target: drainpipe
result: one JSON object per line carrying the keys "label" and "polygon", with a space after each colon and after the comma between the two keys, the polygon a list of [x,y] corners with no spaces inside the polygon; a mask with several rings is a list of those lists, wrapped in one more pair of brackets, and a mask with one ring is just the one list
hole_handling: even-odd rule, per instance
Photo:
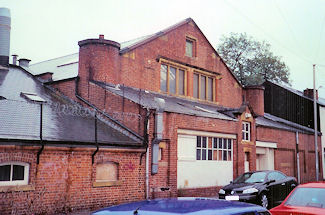
{"label": "drainpipe", "polygon": [[151,174],[153,175],[158,173],[158,160],[159,148],[159,144],[163,139],[163,129],[164,131],[163,122],[163,114],[164,110],[165,100],[161,98],[154,98],[158,105],[158,108],[156,109],[155,116],[155,137],[152,142],[152,151],[151,170]]}
{"label": "drainpipe", "polygon": [[149,148],[148,141],[149,143],[148,136],[149,126],[150,122],[149,120],[151,113],[151,112],[147,107],[146,118],[145,116],[144,127],[144,139],[143,144],[146,148],[146,151],[142,153],[141,152],[140,159],[140,166],[141,164],[142,158],[145,154],[146,155],[145,172],[145,189],[146,193],[145,193],[147,201],[149,198]]}
{"label": "drainpipe", "polygon": [[92,155],[92,164],[94,164],[94,158],[98,151],[99,151],[99,147],[97,137],[97,116],[95,111],[95,117],[94,115],[95,119],[95,139],[96,149],[94,153]]}
{"label": "drainpipe", "polygon": [[44,149],[44,146],[42,138],[42,132],[43,124],[42,126],[43,122],[42,124],[43,112],[43,105],[41,102],[40,107],[40,141],[41,147],[39,151],[37,153],[37,164],[39,164],[39,159],[40,155]]}
{"label": "drainpipe", "polygon": [[300,166],[299,162],[300,164],[299,159],[299,140],[298,136],[299,138],[298,134],[299,135],[297,131],[296,133],[296,149],[297,165],[297,176],[298,184],[300,184]]}

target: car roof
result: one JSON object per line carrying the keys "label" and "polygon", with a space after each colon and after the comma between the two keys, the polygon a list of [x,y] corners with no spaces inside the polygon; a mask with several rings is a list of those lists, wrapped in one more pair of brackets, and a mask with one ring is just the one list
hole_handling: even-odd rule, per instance
{"label": "car roof", "polygon": [[307,183],[299,185],[298,187],[309,188],[325,188],[325,182],[310,182],[312,183]]}
{"label": "car roof", "polygon": [[94,213],[95,215],[116,214],[129,214],[137,210],[139,214],[143,215],[147,214],[156,215],[154,214],[165,215],[175,215],[180,214],[184,215],[188,214],[217,215],[230,215],[241,214],[245,212],[262,212],[267,210],[260,206],[241,202],[235,202],[229,201],[210,198],[183,197],[182,197],[177,198],[157,199],[123,204],[102,209]]}

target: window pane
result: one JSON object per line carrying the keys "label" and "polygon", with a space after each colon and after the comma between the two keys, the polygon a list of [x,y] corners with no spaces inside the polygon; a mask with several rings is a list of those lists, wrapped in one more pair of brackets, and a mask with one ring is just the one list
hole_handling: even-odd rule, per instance
{"label": "window pane", "polygon": [[217,146],[217,141],[218,139],[217,138],[213,138],[213,142],[214,140],[213,144],[213,148],[215,148],[216,150]]}
{"label": "window pane", "polygon": [[161,65],[160,80],[160,90],[164,92],[167,92],[167,66],[165,65]]}
{"label": "window pane", "polygon": [[223,149],[227,149],[227,139],[223,139]]}
{"label": "window pane", "polygon": [[207,138],[206,137],[202,137],[202,148],[206,148],[207,146]]}
{"label": "window pane", "polygon": [[206,78],[205,76],[201,76],[201,80],[200,93],[200,99],[206,99]]}
{"label": "window pane", "polygon": [[186,56],[193,57],[193,41],[187,40],[186,41]]}
{"label": "window pane", "polygon": [[199,75],[197,74],[193,74],[193,97],[195,98],[199,98],[199,96],[198,92],[199,88],[198,89],[199,85]]}
{"label": "window pane", "polygon": [[222,149],[222,138],[219,138],[219,147],[217,148]]}
{"label": "window pane", "polygon": [[169,93],[176,94],[176,68],[174,67],[170,67],[169,76]]}
{"label": "window pane", "polygon": [[183,70],[179,70],[179,74],[178,81],[179,82],[178,85],[178,94],[183,95],[185,95],[184,85],[185,77],[185,71]]}
{"label": "window pane", "polygon": [[208,148],[212,148],[212,138],[210,137],[208,137]]}
{"label": "window pane", "polygon": [[218,160],[222,160],[222,150],[218,150],[219,154],[219,156]]}
{"label": "window pane", "polygon": [[25,167],[20,165],[13,165],[13,176],[12,180],[24,180],[24,171]]}
{"label": "window pane", "polygon": [[208,92],[208,99],[209,101],[213,101],[213,79],[212,78],[208,78],[208,84],[207,88]]}
{"label": "window pane", "polygon": [[219,151],[215,150],[213,152],[213,160],[218,160],[218,152]]}
{"label": "window pane", "polygon": [[204,149],[202,149],[202,160],[206,160],[206,150]]}
{"label": "window pane", "polygon": [[233,148],[231,146],[231,139],[228,139],[228,149],[229,149]]}
{"label": "window pane", "polygon": [[227,161],[227,151],[223,151],[223,160],[226,161]]}
{"label": "window pane", "polygon": [[231,151],[228,151],[228,161],[231,161],[232,160],[231,155]]}
{"label": "window pane", "polygon": [[201,160],[201,149],[197,149],[196,152],[196,160]]}
{"label": "window pane", "polygon": [[208,150],[208,160],[212,160],[212,150]]}
{"label": "window pane", "polygon": [[10,181],[10,175],[11,165],[4,165],[0,166],[0,181]]}
{"label": "window pane", "polygon": [[197,147],[201,147],[201,136],[197,136]]}

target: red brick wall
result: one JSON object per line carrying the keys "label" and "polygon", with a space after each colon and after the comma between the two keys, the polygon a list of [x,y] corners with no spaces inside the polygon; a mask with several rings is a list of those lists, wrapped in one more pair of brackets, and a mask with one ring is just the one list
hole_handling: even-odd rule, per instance
{"label": "red brick wall", "polygon": [[70,79],[68,80],[56,82],[53,82],[50,86],[58,90],[59,92],[68,97],[71,99],[76,100],[75,95],[75,79]]}
{"label": "red brick wall", "polygon": [[[238,123],[234,121],[221,120],[209,118],[199,117],[181,114],[171,113],[164,113],[164,134],[163,138],[170,140],[166,142],[166,148],[163,149],[163,159],[158,164],[159,169],[157,175],[150,175],[150,185],[151,197],[167,197],[180,195],[185,196],[191,195],[194,196],[216,196],[219,187],[212,187],[193,189],[187,189],[177,190],[177,129],[185,129],[202,131],[215,132],[230,134],[237,134],[238,127]],[[233,146],[234,146],[233,153],[234,176],[236,176],[237,154],[237,141],[234,141]],[[154,126],[154,119],[150,118],[150,140],[153,140]],[[170,191],[160,191],[161,186],[170,188]],[[151,148],[150,150],[150,159],[151,157]],[[148,171],[151,172],[151,167]]]}
{"label": "red brick wall", "polygon": [[[296,143],[296,133],[277,129],[266,128],[262,127],[257,127],[257,140],[262,141],[266,141],[273,142],[277,143],[277,149],[274,150],[275,169],[283,172],[288,175],[292,176],[297,177]],[[309,182],[314,181],[316,177],[315,170],[315,151],[314,136],[311,134],[305,134],[299,133],[299,155],[300,163],[301,183]],[[320,138],[318,138],[318,149],[322,148],[321,147]],[[321,161],[320,163],[319,169],[322,169]],[[319,177],[322,178],[321,170],[320,172]]]}
{"label": "red brick wall", "polygon": [[[160,63],[156,61],[158,56],[162,56],[198,67],[221,74],[222,79],[217,81],[217,94],[216,96],[218,104],[230,107],[239,107],[242,103],[242,89],[223,63],[215,53],[214,49],[210,45],[206,39],[196,27],[191,23],[184,25],[150,42],[122,55],[121,64],[121,70],[119,74],[119,80],[124,84],[130,86],[154,91],[159,92],[160,88]],[[185,56],[185,44],[186,36],[190,36],[197,39],[197,57],[193,57],[193,58]],[[188,80],[188,94],[192,96],[192,79],[190,73]]]}
{"label": "red brick wall", "polygon": [[[140,157],[141,151],[133,150],[100,149],[96,155],[94,164],[92,164],[92,157],[93,149],[60,148],[46,147],[40,157],[40,164],[36,165],[36,155],[39,147],[0,147],[0,162],[15,161],[26,162],[30,164],[30,184],[34,186],[35,190],[20,192],[0,192],[0,214],[30,214],[37,213],[56,214],[60,212],[76,211],[82,209],[89,209],[94,210],[105,206],[144,199],[145,197],[145,159],[143,159],[140,166]],[[93,187],[96,175],[96,164],[103,163],[108,161],[115,162],[119,164],[119,179],[122,184],[108,187]]]}
{"label": "red brick wall", "polygon": [[[158,38],[152,41],[126,53],[119,55],[116,47],[98,43],[94,44],[88,43],[80,46],[79,58],[80,94],[84,97],[88,97],[88,80],[92,79],[109,83],[117,84],[117,83],[129,86],[159,92],[160,90],[160,64],[157,60],[158,56],[161,56],[210,71],[221,74],[217,81],[216,88],[216,96],[218,104],[229,107],[239,107],[242,103],[242,88],[216,54],[214,50],[204,36],[194,24],[191,22],[181,26]],[[196,39],[197,49],[196,57],[189,57],[185,56],[185,43],[187,35]],[[189,96],[193,95],[192,80],[191,75],[193,70],[189,71],[187,91]]]}

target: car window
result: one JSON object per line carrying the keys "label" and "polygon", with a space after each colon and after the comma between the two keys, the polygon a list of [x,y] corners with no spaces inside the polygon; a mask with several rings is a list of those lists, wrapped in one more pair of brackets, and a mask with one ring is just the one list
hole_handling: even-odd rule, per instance
{"label": "car window", "polygon": [[294,192],[293,192],[285,203],[285,205],[290,206],[290,205],[295,206],[315,207],[321,208],[325,208],[325,189],[323,188],[296,188]]}
{"label": "car window", "polygon": [[279,172],[272,172],[268,174],[268,180],[273,180],[277,181],[285,179],[286,177],[285,175]]}
{"label": "car window", "polygon": [[264,172],[256,172],[252,173],[245,173],[240,176],[234,180],[234,183],[260,183],[264,182],[266,175],[266,173]]}

